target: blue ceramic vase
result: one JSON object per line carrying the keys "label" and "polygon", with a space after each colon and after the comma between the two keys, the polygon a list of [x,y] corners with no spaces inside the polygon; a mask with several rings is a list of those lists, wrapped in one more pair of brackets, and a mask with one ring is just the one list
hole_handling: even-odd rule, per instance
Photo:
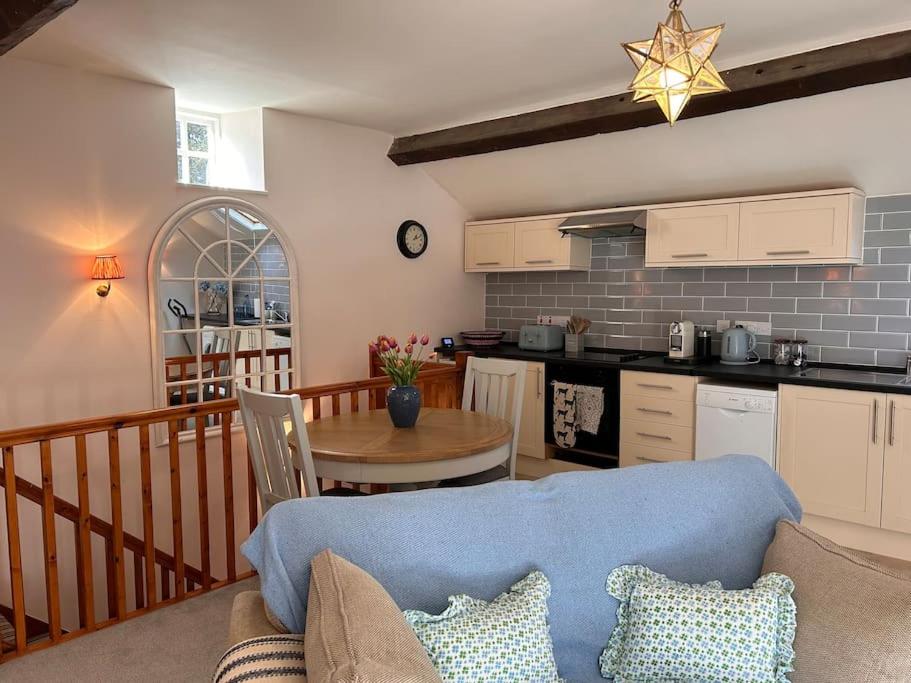
{"label": "blue ceramic vase", "polygon": [[393,425],[397,428],[413,428],[418,418],[421,406],[421,392],[416,386],[392,386],[387,391],[386,398],[387,408]]}

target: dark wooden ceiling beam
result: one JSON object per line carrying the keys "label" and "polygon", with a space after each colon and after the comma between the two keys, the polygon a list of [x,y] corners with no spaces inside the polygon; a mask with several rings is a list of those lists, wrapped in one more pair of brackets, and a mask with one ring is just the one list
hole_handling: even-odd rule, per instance
{"label": "dark wooden ceiling beam", "polygon": [[[681,118],[693,118],[842,90],[854,87],[911,77],[911,30],[861,40],[736,68],[721,72],[732,92],[696,97],[690,103]],[[395,139],[387,156],[399,166],[525,147],[668,123],[654,103],[633,103],[629,93],[617,95]]]}
{"label": "dark wooden ceiling beam", "polygon": [[37,31],[62,12],[75,4],[79,0],[1,0],[0,5],[0,55],[4,54]]}

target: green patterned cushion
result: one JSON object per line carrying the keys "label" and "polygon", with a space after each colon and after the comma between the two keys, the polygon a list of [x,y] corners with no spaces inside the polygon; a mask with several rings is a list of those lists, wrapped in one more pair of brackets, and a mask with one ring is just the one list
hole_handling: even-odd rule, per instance
{"label": "green patterned cushion", "polygon": [[612,571],[607,580],[607,592],[620,601],[617,615],[618,623],[600,660],[602,674],[618,683],[787,683],[787,673],[793,670],[796,609],[791,594],[795,585],[787,576],[773,573],[760,577],[751,590],[725,591],[717,581],[702,586],[677,583],[642,566],[623,566]]}
{"label": "green patterned cushion", "polygon": [[559,681],[547,620],[547,599],[550,594],[550,583],[542,572],[535,571],[489,603],[463,595],[449,596],[449,606],[441,615],[432,615],[415,610],[405,611],[405,618],[414,630],[442,679],[447,682],[498,683],[542,683]]}

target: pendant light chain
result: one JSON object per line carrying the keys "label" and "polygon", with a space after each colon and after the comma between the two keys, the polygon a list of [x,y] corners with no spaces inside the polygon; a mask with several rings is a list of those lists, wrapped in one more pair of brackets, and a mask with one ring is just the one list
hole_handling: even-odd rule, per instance
{"label": "pendant light chain", "polygon": [[682,3],[682,0],[671,0],[669,4],[669,8],[673,10],[678,10]]}

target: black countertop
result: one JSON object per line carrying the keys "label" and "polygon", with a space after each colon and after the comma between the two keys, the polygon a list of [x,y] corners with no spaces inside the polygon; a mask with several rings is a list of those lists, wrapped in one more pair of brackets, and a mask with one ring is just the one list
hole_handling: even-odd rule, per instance
{"label": "black countertop", "polygon": [[502,344],[494,348],[475,350],[479,356],[508,358],[537,362],[556,362],[598,366],[611,366],[627,370],[696,376],[731,382],[773,385],[790,384],[865,391],[911,394],[911,379],[898,369],[826,364],[814,364],[802,370],[789,366],[779,366],[769,362],[743,366],[727,365],[716,359],[709,363],[696,366],[684,366],[665,363],[663,355],[646,354],[643,358],[624,362],[606,361],[599,355],[600,349],[582,355],[566,354],[562,351],[541,352],[522,350],[513,344]]}

